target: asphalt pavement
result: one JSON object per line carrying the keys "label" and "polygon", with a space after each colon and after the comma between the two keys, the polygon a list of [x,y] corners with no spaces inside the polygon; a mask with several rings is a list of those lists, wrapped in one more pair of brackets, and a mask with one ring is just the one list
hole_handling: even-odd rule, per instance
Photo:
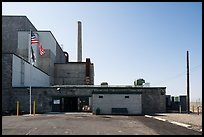
{"label": "asphalt pavement", "polygon": [[180,126],[167,122],[139,115],[137,116],[113,115],[94,115],[91,113],[61,113],[57,114],[38,114],[34,116],[27,115],[13,116],[2,116],[2,135],[202,135],[202,132],[200,132],[193,130]]}

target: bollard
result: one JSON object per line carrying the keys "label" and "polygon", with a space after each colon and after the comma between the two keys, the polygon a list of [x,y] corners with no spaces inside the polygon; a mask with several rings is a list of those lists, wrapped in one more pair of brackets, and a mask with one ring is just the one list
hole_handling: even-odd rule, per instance
{"label": "bollard", "polygon": [[33,113],[35,117],[35,101],[34,99],[33,106]]}
{"label": "bollard", "polygon": [[192,108],[193,114],[194,112],[194,106],[193,104]]}
{"label": "bollard", "polygon": [[199,107],[198,105],[197,110],[198,116],[199,114]]}
{"label": "bollard", "polygon": [[19,101],[17,101],[17,116],[19,116]]}

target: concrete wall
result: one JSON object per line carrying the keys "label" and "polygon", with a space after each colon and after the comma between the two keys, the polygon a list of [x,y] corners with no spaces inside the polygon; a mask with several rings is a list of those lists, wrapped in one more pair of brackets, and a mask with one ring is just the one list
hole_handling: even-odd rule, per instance
{"label": "concrete wall", "polygon": [[[42,57],[39,53],[39,49],[38,45],[32,45],[33,48],[35,53],[36,58],[36,62],[34,63],[34,67],[35,66],[46,72],[50,77],[50,85],[53,85],[54,83],[54,63],[65,63],[65,57],[64,53],[54,37],[50,31],[38,31],[34,33],[38,33],[39,37],[38,36],[41,45],[42,45],[45,50],[45,53]],[[28,47],[29,39],[29,31],[19,31],[18,34],[18,53],[28,61],[28,55],[29,51]]]}
{"label": "concrete wall", "polygon": [[10,96],[12,84],[12,79],[11,81],[12,75],[12,54],[6,54],[2,53],[2,112],[3,112],[9,109],[10,103]]}
{"label": "concrete wall", "polygon": [[[54,68],[55,68],[55,85],[85,85],[86,69],[86,63],[84,62],[68,62],[70,63],[62,64],[55,64]],[[94,83],[94,67],[92,63],[90,68],[91,78],[91,85],[95,84]]]}
{"label": "concrete wall", "polygon": [[[51,92],[49,88],[37,88],[37,89],[33,87],[32,90],[31,99],[32,97],[32,108],[33,108],[33,102],[35,99],[36,103],[36,113],[42,113],[51,112],[52,105],[51,107],[52,98],[49,93],[50,92]],[[16,107],[16,102],[19,101],[20,107],[20,112],[29,113],[30,111],[30,93],[28,89],[26,88],[13,88],[12,93],[11,99],[10,102],[11,102],[10,107],[10,111],[15,113]],[[33,113],[33,109],[32,109],[32,113]]]}
{"label": "concrete wall", "polygon": [[55,56],[54,56],[53,52],[52,52],[48,49],[45,50],[46,53],[42,56],[40,58],[38,61],[38,67],[48,74],[50,77],[50,85],[53,85],[54,83],[54,60]]}
{"label": "concrete wall", "polygon": [[[18,49],[17,51],[18,45],[18,31],[22,30],[27,31],[28,31],[31,29],[32,31],[36,31],[37,30],[29,20],[26,16],[6,16],[2,15],[2,112],[10,109],[10,101],[12,93],[12,60],[13,56],[12,53],[14,53],[18,55]],[[8,53],[10,54],[5,54]]]}
{"label": "concrete wall", "polygon": [[[29,66],[31,65],[26,61],[13,54],[12,74],[12,87],[19,87],[30,86],[30,71],[31,73],[31,83],[32,87],[35,86],[42,87],[46,87],[50,86],[49,76],[40,70],[33,66]],[[31,68],[31,72],[30,70]]]}
{"label": "concrete wall", "polygon": [[[38,37],[40,42],[45,50],[45,53],[42,57],[39,53],[39,49],[38,45],[32,45],[33,48],[35,53],[36,59],[36,61],[34,65],[35,66],[46,72],[50,77],[50,85],[53,85],[54,83],[54,63],[65,63],[65,56],[61,48],[54,37],[50,31],[38,31],[34,33],[38,33],[39,37]],[[18,51],[20,55],[24,57],[28,60],[28,55],[29,51],[28,49],[29,35],[29,31],[19,31],[18,34]]]}
{"label": "concrete wall", "polygon": [[[65,56],[63,51],[55,38],[51,32],[52,31],[37,31],[37,32],[39,35],[39,40],[43,47],[43,48],[49,50],[47,49],[51,50],[49,51],[53,53],[54,57],[53,59],[52,57],[53,62],[56,63],[65,63]],[[39,47],[38,49],[38,54],[39,52]],[[46,50],[45,53],[46,55]],[[41,57],[40,55],[39,58]]]}
{"label": "concrete wall", "polygon": [[26,16],[4,16],[3,14],[2,19],[2,49],[2,53],[13,53],[17,54],[17,50],[18,44],[17,46],[18,40],[18,31],[20,30],[29,31],[31,29],[33,31],[37,31],[37,30],[29,20]]}
{"label": "concrete wall", "polygon": [[159,113],[163,112],[166,112],[166,95],[165,97],[166,92],[166,88],[148,88],[142,87],[144,88],[139,90],[142,90],[142,106],[143,114],[147,114],[161,112]]}
{"label": "concrete wall", "polygon": [[[54,54],[51,57],[53,64],[56,63],[65,63],[65,56],[61,48],[54,37],[50,31],[38,31],[33,33],[38,33],[38,37],[41,45],[42,45],[45,50],[45,53],[42,57],[39,53],[39,48],[37,44],[31,46],[33,47],[37,62],[36,60],[36,62],[35,66],[39,67],[39,65],[41,61],[42,60],[44,55],[47,53],[46,50],[50,50],[47,52],[52,52],[47,54]],[[29,49],[28,49],[30,38],[29,39],[30,32],[28,31],[19,31],[18,34],[18,53],[28,61],[28,57]]]}
{"label": "concrete wall", "polygon": [[65,63],[66,62],[65,55],[62,49],[58,43],[56,43],[56,52],[55,63]]}
{"label": "concrete wall", "polygon": [[[57,91],[57,88],[45,87],[33,87],[32,90],[32,106],[33,104],[34,98],[36,101],[36,113],[47,113],[52,111],[52,97],[74,97],[79,96],[77,97],[84,96],[92,96],[92,89],[90,88],[79,88],[75,87],[65,88],[61,88],[60,91],[61,92]],[[16,102],[19,101],[20,103],[20,110],[25,112],[28,113],[29,113],[30,101],[29,94],[29,90],[25,88],[13,88],[12,91],[12,95],[10,99],[10,103],[9,110],[15,112],[16,108]]]}
{"label": "concrete wall", "polygon": [[[36,33],[40,34],[39,35],[39,40],[43,47],[43,48],[47,49],[51,49],[50,50],[54,55],[55,57],[56,55],[56,50],[57,42],[54,37],[51,33],[50,31],[37,31]],[[55,63],[55,58],[54,61]]]}
{"label": "concrete wall", "polygon": [[[142,114],[142,105],[141,94],[119,94],[115,93],[113,94],[93,94],[92,99],[92,109],[93,113],[96,113],[96,109],[99,108],[100,110],[100,114],[112,114],[112,108],[127,108],[128,112],[128,114]],[[127,96],[130,98],[125,98],[125,96]],[[98,97],[101,96],[102,98]]]}
{"label": "concrete wall", "polygon": [[12,78],[11,80],[12,76],[12,62],[13,54],[2,54],[2,89],[7,89],[12,87]]}
{"label": "concrete wall", "polygon": [[146,114],[157,113],[166,112],[166,98],[165,96],[166,92],[166,88],[164,87],[106,87],[102,88],[103,87],[99,88],[95,91],[93,92],[102,92],[100,93],[107,92],[136,92],[141,93],[142,97],[142,114]]}
{"label": "concrete wall", "polygon": [[[18,41],[17,45],[18,43],[17,48],[17,55],[21,56],[26,60],[29,62],[30,62],[28,58],[28,54],[29,48],[28,50],[29,44],[29,32],[31,31],[18,31]],[[35,51],[34,51],[35,53],[37,52]]]}
{"label": "concrete wall", "polygon": [[[161,92],[165,92],[165,88],[156,87],[154,88],[149,87],[149,88],[124,87],[104,87],[89,85],[73,85],[67,86],[69,85],[66,86],[60,86],[60,91],[56,91],[59,86],[51,87],[33,87],[32,90],[32,100],[36,97],[36,101],[37,113],[44,113],[51,112],[52,108],[52,97],[91,97],[93,93],[102,94],[100,95],[106,94],[108,100],[110,105],[111,105],[110,101],[112,97],[113,99],[114,97],[114,106],[118,106],[117,107],[121,106],[126,107],[131,101],[133,104],[129,106],[128,107],[133,108],[135,104],[138,107],[137,110],[139,110],[141,104],[142,114],[162,113],[160,112],[166,112],[166,101],[162,98],[166,95],[161,95]],[[20,104],[22,110],[29,112],[29,91],[30,90],[26,89],[30,87],[27,87],[23,88],[12,88],[12,90],[10,90],[11,97],[9,99],[9,106],[7,105],[4,110],[11,110],[15,111],[16,107],[16,101],[20,101],[21,106]],[[124,96],[120,94],[128,94],[130,98],[128,99],[134,99],[129,101],[125,103],[118,100],[116,99]],[[116,91],[119,96],[115,97],[113,96],[114,94],[110,95],[106,93],[116,93]],[[130,108],[130,112],[136,113],[136,107],[133,111]],[[95,111],[97,107],[93,106],[93,111]],[[94,105],[95,104],[92,99],[92,105]],[[94,95],[93,98],[95,98]],[[137,94],[134,93],[139,93]],[[115,103],[120,103],[118,104]]]}

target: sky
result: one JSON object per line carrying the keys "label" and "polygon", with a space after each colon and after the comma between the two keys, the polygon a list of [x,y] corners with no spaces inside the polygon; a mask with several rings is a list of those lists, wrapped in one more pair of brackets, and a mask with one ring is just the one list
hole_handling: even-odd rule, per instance
{"label": "sky", "polygon": [[50,30],[59,44],[62,45],[63,50],[68,52],[70,62],[77,62],[77,21],[82,21],[82,61],[86,61],[86,58],[90,58],[92,63],[94,63],[94,84],[99,85],[103,82],[108,82],[109,85],[134,85],[135,80],[142,78],[149,83],[151,87],[166,87],[166,94],[174,96],[185,95],[187,90],[186,73],[186,52],[189,51],[190,81],[190,101],[202,100],[202,2],[112,2],[26,2],[2,2],[2,15],[23,15],[28,17],[37,30]]}

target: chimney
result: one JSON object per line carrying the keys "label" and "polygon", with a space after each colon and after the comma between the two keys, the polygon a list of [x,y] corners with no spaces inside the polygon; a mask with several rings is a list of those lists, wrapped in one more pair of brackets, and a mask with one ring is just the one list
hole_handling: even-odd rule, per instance
{"label": "chimney", "polygon": [[90,58],[86,58],[86,69],[85,73],[86,71],[85,83],[86,85],[90,85],[91,84],[91,80],[90,82],[91,79],[91,75],[90,73],[91,71],[90,72],[91,63]]}
{"label": "chimney", "polygon": [[77,60],[78,62],[82,62],[82,31],[81,27],[82,29],[81,23],[82,22],[78,21],[78,43],[77,56]]}

